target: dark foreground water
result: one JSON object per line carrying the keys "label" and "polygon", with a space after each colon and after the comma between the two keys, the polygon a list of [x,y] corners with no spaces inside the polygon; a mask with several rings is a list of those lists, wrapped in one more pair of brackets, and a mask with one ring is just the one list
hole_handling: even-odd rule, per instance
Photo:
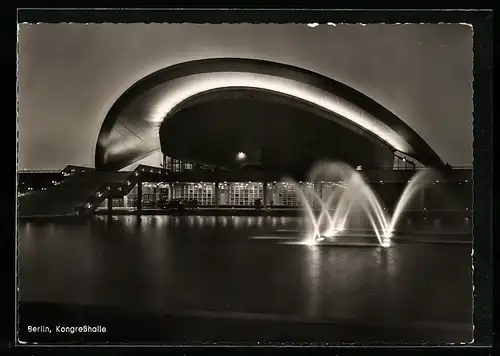
{"label": "dark foreground water", "polygon": [[[472,288],[471,245],[457,242],[465,237],[446,236],[445,243],[434,236],[410,236],[386,249],[374,246],[309,246],[298,244],[300,234],[292,231],[304,229],[302,220],[298,218],[261,217],[159,216],[94,217],[90,220],[46,222],[22,222],[19,227],[19,292],[22,305],[63,305],[67,307],[84,306],[144,315],[166,316],[183,319],[174,325],[184,325],[175,341],[187,341],[195,332],[197,320],[222,319],[241,324],[256,322],[289,323],[290,335],[309,335],[314,340],[314,332],[302,325],[331,323],[344,332],[352,327],[381,329],[395,327],[410,330],[432,330],[433,342],[440,342],[440,331],[446,342],[470,341],[472,337]],[[317,332],[332,343],[340,340],[331,329]],[[202,342],[222,337],[204,333],[191,337]],[[363,340],[362,336],[353,328],[347,341]],[[367,236],[356,239],[371,243],[377,240]],[[227,323],[227,335],[237,327]],[[265,326],[256,326],[256,330],[265,331]]]}

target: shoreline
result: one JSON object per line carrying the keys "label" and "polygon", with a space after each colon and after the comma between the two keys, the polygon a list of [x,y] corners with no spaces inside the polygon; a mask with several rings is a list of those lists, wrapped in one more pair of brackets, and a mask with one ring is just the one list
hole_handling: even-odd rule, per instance
{"label": "shoreline", "polygon": [[[88,218],[92,216],[117,216],[132,215],[136,216],[159,215],[186,216],[194,215],[209,216],[300,216],[303,210],[292,208],[263,209],[245,208],[200,208],[180,210],[155,208],[151,209],[142,209],[140,212],[133,208],[114,208],[111,213],[106,209],[97,210],[90,214],[76,215],[78,214],[57,214],[23,215],[18,215],[18,219],[23,220],[33,219],[72,218]],[[450,210],[429,210],[425,211],[419,210],[411,210],[404,213],[407,215],[423,215],[429,217],[435,217],[443,215],[462,215],[466,217],[473,214],[473,211]],[[319,214],[320,210],[315,211]]]}

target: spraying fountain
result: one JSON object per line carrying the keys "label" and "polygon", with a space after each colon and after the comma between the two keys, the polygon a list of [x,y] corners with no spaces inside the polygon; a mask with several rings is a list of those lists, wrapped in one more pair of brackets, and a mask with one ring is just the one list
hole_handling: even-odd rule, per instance
{"label": "spraying fountain", "polygon": [[[396,230],[398,224],[405,209],[418,191],[427,183],[426,175],[430,174],[430,170],[420,170],[409,180],[398,200],[390,217],[381,201],[360,173],[346,164],[339,162],[331,162],[317,164],[311,171],[308,178],[309,182],[327,181],[331,183],[333,189],[325,198],[308,185],[303,187],[292,179],[284,180],[293,186],[304,208],[304,214],[309,225],[309,231],[308,236],[304,242],[310,245],[333,239],[345,230],[350,218],[355,214],[361,213],[368,219],[372,231],[376,237],[380,246],[388,248],[391,244],[391,238]],[[315,212],[316,206],[320,208],[318,216]],[[309,198],[312,198],[312,205]]]}

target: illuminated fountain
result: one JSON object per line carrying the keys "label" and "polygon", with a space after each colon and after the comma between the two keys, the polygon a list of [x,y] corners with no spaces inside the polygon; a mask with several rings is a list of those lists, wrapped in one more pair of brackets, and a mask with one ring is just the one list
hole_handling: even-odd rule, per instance
{"label": "illuminated fountain", "polygon": [[[383,247],[389,247],[391,238],[405,209],[416,194],[428,180],[423,178],[431,171],[427,170],[418,171],[408,182],[400,196],[391,216],[387,215],[387,211],[375,193],[365,181],[359,172],[344,163],[333,162],[319,164],[311,171],[308,180],[312,182],[325,181],[333,182],[333,191],[323,198],[312,188],[308,184],[303,187],[291,179],[284,180],[293,186],[304,208],[304,213],[309,225],[309,233],[305,242],[312,245],[325,240],[331,240],[345,230],[351,216],[360,210],[367,218],[373,232],[376,236],[379,244]],[[318,216],[315,212],[314,202],[321,208]],[[314,201],[312,205],[309,197]]]}

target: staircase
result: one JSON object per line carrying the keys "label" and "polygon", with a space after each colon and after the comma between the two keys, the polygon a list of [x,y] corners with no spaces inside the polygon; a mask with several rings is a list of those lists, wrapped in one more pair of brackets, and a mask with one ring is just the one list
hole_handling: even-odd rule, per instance
{"label": "staircase", "polygon": [[48,189],[44,191],[35,191],[20,197],[18,201],[18,217],[43,216],[55,216],[74,215],[83,213],[86,214],[93,212],[100,204],[104,199],[110,195],[118,197],[128,193],[142,176],[146,171],[149,175],[153,174],[157,175],[162,173],[160,169],[141,165],[133,172],[109,172],[87,171],[74,174],[68,178],[61,184]]}

